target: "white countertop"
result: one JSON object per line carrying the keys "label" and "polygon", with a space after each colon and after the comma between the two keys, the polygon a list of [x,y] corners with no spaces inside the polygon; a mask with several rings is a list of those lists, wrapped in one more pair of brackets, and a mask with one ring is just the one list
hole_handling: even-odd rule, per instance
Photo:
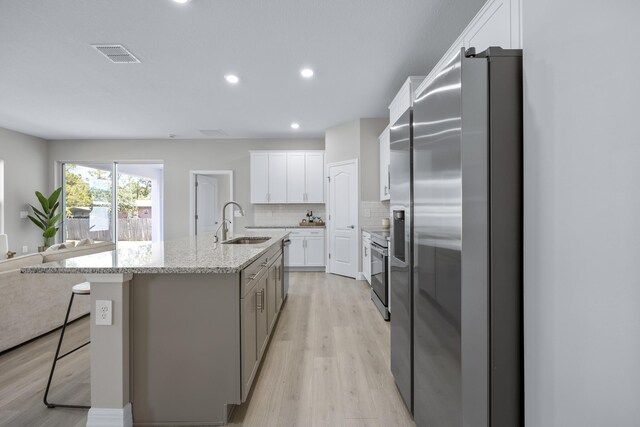
{"label": "white countertop", "polygon": [[68,273],[95,274],[150,274],[165,273],[169,274],[208,273],[238,273],[274,245],[290,234],[284,230],[276,232],[251,232],[233,237],[252,236],[271,237],[267,242],[252,244],[232,244],[216,243],[213,235],[202,236],[155,243],[143,243],[133,246],[123,245],[115,250],[22,268],[21,273]]}

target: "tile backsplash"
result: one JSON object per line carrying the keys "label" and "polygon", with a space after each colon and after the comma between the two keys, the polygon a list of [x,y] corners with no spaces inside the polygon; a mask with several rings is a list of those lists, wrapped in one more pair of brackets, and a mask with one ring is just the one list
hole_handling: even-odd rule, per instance
{"label": "tile backsplash", "polygon": [[254,225],[259,226],[267,226],[271,225],[278,226],[286,226],[297,225],[301,220],[306,218],[306,214],[307,210],[311,210],[314,216],[318,216],[326,221],[326,208],[324,204],[270,204],[268,205],[254,205]]}
{"label": "tile backsplash", "polygon": [[389,201],[361,201],[360,206],[362,221],[360,225],[361,228],[382,228],[382,219],[390,217],[390,206]]}
{"label": "tile backsplash", "polygon": [[[276,204],[262,205],[258,204],[254,206],[254,225],[259,226],[286,226],[297,225],[302,219],[306,218],[307,209],[313,211],[313,216],[319,216],[326,221],[326,206],[323,204]],[[382,218],[388,218],[390,206],[388,201],[361,201],[360,207],[362,223],[360,224],[361,228],[380,228],[382,225]]]}

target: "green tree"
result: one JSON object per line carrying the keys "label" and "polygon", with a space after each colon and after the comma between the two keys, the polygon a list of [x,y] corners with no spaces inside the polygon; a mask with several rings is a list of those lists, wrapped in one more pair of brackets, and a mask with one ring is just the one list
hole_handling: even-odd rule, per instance
{"label": "green tree", "polygon": [[71,207],[84,207],[91,208],[93,201],[93,199],[90,193],[90,187],[88,182],[83,179],[81,175],[72,172],[71,168],[67,168],[65,172],[65,213],[67,217],[71,217]]}
{"label": "green tree", "polygon": [[137,213],[137,208],[135,202],[138,200],[149,200],[151,197],[151,181],[145,178],[132,176],[132,175],[121,174],[118,179],[118,213],[121,214],[123,213],[130,217],[133,216]]}

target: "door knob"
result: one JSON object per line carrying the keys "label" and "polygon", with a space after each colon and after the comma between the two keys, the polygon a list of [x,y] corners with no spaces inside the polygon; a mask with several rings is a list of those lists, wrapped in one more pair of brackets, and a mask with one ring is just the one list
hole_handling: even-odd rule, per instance
{"label": "door knob", "polygon": [[349,228],[354,229],[355,227],[355,225],[352,225],[348,226]]}

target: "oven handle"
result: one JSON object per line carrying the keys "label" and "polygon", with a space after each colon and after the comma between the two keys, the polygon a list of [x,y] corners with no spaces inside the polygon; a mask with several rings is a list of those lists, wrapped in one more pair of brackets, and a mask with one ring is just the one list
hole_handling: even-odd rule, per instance
{"label": "oven handle", "polygon": [[373,242],[371,244],[371,250],[377,252],[385,257],[388,256],[388,249],[385,248]]}

